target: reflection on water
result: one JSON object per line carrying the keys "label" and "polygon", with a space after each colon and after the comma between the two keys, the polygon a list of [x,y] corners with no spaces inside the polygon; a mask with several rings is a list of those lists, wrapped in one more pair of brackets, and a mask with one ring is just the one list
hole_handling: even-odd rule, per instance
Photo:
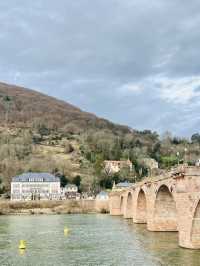
{"label": "reflection on water", "polygon": [[[134,225],[131,220],[125,220],[119,217],[112,217],[108,215],[66,215],[42,216],[0,216],[0,265],[3,266],[30,266],[62,265],[75,266],[81,265],[88,266],[96,265],[107,266],[127,265],[134,266],[155,266],[159,265],[170,266],[200,266],[200,251],[183,249],[178,247],[178,233],[156,233],[148,232],[145,225]],[[27,240],[27,249],[22,251],[18,249],[18,244],[20,239]],[[66,226],[70,228],[70,232],[67,236],[63,234],[63,230]]]}
{"label": "reflection on water", "polygon": [[19,255],[24,256],[26,251],[23,249],[19,249]]}
{"label": "reflection on water", "polygon": [[183,249],[178,246],[178,232],[150,232],[146,230],[146,225],[133,225],[131,220],[128,220],[129,227],[133,234],[136,233],[146,251],[151,253],[158,260],[160,265],[187,266],[200,266],[200,251],[196,250]]}

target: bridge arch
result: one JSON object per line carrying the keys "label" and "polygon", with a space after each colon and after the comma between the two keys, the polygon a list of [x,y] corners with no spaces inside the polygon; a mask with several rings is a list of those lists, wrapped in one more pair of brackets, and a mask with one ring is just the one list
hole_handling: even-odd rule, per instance
{"label": "bridge arch", "polygon": [[200,246],[200,201],[198,201],[198,202],[195,209],[192,221],[191,236],[191,243],[194,248],[198,248],[199,250]]}
{"label": "bridge arch", "polygon": [[127,196],[126,207],[125,214],[125,218],[129,219],[133,217],[133,196],[131,192],[129,191]]}
{"label": "bridge arch", "polygon": [[120,214],[123,215],[124,213],[124,196],[121,196],[120,201]]}
{"label": "bridge arch", "polygon": [[140,190],[138,194],[136,206],[136,214],[134,220],[135,223],[138,223],[142,224],[147,223],[147,202],[145,193],[143,189],[140,189]]}
{"label": "bridge arch", "polygon": [[158,190],[156,196],[154,207],[154,215],[153,220],[154,226],[154,231],[177,231],[177,213],[176,204],[173,196],[172,193],[169,188],[165,185],[161,185]]}

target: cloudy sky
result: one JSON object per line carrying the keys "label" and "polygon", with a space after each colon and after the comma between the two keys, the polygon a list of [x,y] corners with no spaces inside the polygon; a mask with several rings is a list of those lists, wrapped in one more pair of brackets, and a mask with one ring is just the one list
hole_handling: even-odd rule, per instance
{"label": "cloudy sky", "polygon": [[169,130],[176,135],[188,136],[200,130],[200,0],[194,0],[63,0],[7,0],[0,2],[0,80],[6,82],[25,86],[65,100],[85,110],[89,111],[118,123],[125,124],[138,129],[150,129],[162,132]]}

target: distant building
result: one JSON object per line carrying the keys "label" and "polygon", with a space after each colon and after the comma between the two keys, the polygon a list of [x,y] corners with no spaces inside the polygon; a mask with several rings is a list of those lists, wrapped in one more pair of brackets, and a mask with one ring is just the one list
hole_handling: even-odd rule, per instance
{"label": "distant building", "polygon": [[96,197],[97,200],[108,200],[109,198],[109,196],[107,192],[103,191],[101,191]]}
{"label": "distant building", "polygon": [[195,162],[195,166],[196,166],[200,167],[200,159],[199,159]]}
{"label": "distant building", "polygon": [[85,192],[81,193],[81,198],[84,199],[91,200],[95,199],[95,195],[91,192]]}
{"label": "distant building", "polygon": [[129,160],[114,161],[110,160],[106,160],[105,162],[104,160],[104,167],[105,171],[109,174],[112,174],[120,172],[121,169],[126,168],[128,168],[131,172],[132,170],[132,166],[133,168],[131,161]]}
{"label": "distant building", "polygon": [[116,191],[117,190],[122,190],[133,186],[133,183],[129,183],[128,181],[124,181],[126,182],[121,182],[117,184],[114,183],[113,186],[112,190]]}
{"label": "distant building", "polygon": [[65,187],[65,191],[70,193],[71,192],[78,192],[78,187],[74,184],[67,184]]}
{"label": "distant building", "polygon": [[156,169],[158,169],[158,163],[155,159],[151,158],[145,158],[143,159],[142,160],[142,161],[144,165],[145,166],[151,170]]}
{"label": "distant building", "polygon": [[78,192],[78,187],[74,184],[67,184],[65,187],[61,188],[61,197],[62,199],[73,198],[75,199],[80,198],[80,194]]}
{"label": "distant building", "polygon": [[24,200],[24,201],[29,200],[59,200],[60,198],[60,179],[51,174],[47,173],[25,173],[23,174],[12,178],[11,187],[11,200],[21,201]]}

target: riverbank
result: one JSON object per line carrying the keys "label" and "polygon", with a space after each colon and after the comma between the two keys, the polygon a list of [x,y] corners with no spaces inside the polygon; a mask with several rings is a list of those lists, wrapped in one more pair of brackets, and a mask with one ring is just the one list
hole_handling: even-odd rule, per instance
{"label": "riverbank", "polygon": [[109,201],[105,200],[104,201],[94,200],[87,200],[83,199],[81,200],[74,200],[52,201],[22,201],[18,202],[10,201],[0,201],[0,215],[9,215],[13,214],[15,215],[32,214],[30,215],[39,214],[66,214],[101,213],[108,213],[109,211]]}

